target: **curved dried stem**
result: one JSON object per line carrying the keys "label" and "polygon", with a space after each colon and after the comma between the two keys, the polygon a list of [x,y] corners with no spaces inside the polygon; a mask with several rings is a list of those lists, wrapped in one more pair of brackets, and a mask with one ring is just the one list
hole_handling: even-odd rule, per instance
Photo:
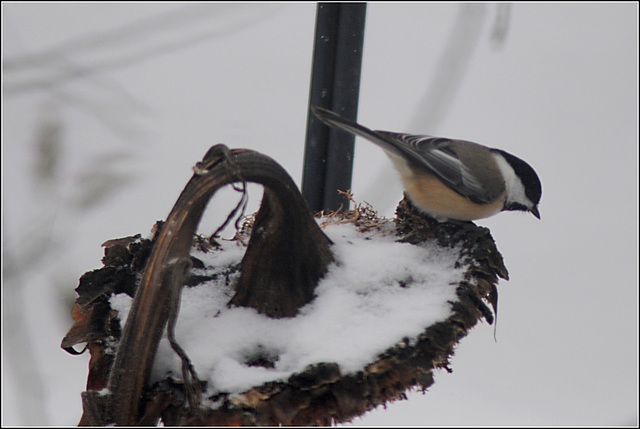
{"label": "curved dried stem", "polygon": [[[158,235],[133,302],[109,377],[107,398],[96,406],[96,395],[84,395],[85,411],[93,410],[94,424],[114,423],[118,425],[129,425],[139,423],[144,392],[162,333],[169,319],[175,324],[181,288],[185,274],[180,262],[188,259],[195,232],[208,202],[217,190],[229,184],[251,182],[262,184],[265,189],[263,200],[249,245],[241,266],[241,275],[232,304],[252,307],[272,317],[294,316],[299,308],[313,298],[313,289],[333,258],[329,247],[330,241],[319,228],[291,177],[272,159],[250,150],[229,150],[225,145],[216,145],[209,150],[201,162],[194,167],[195,173],[181,194]],[[194,393],[189,401],[193,407],[198,405],[198,395]],[[195,386],[200,386],[194,372],[189,376]],[[190,365],[187,358],[182,365]]]}

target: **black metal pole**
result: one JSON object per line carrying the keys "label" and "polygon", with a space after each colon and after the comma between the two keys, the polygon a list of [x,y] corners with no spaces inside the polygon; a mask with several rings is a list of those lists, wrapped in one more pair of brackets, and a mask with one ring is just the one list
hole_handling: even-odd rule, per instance
{"label": "black metal pole", "polygon": [[[366,3],[319,3],[317,8],[316,25],[309,104],[326,108],[354,121],[357,116],[366,10]],[[307,134],[302,184],[302,193],[312,211],[347,209],[350,201],[338,194],[338,190],[349,190],[351,185],[354,145],[355,138],[350,134],[331,129],[318,120],[309,110],[307,126]]]}

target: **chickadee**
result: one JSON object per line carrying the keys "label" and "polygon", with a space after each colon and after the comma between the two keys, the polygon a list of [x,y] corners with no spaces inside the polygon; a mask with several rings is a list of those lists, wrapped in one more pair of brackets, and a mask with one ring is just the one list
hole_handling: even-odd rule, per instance
{"label": "chickadee", "polygon": [[467,141],[422,135],[415,135],[371,130],[325,109],[313,106],[312,111],[321,120],[328,125],[368,139],[382,148],[390,158],[400,175],[409,199],[421,210],[440,221],[453,220],[469,221],[489,217],[503,211],[529,211],[540,220],[538,205],[541,198],[541,182],[532,167],[524,161],[504,151]]}

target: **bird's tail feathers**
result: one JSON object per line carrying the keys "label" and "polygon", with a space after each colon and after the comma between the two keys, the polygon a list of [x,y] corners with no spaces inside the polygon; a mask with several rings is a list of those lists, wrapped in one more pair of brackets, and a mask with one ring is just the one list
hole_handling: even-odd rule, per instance
{"label": "bird's tail feathers", "polygon": [[326,109],[315,106],[311,106],[312,112],[321,120],[326,124],[330,126],[364,138],[376,144],[388,153],[396,154],[402,157],[415,160],[419,163],[421,162],[420,158],[410,146],[403,143],[391,133],[372,130]]}
{"label": "bird's tail feathers", "polygon": [[311,109],[315,116],[319,118],[321,121],[330,126],[370,140],[377,143],[378,137],[375,132],[355,122],[345,118],[329,110],[316,106],[311,106]]}

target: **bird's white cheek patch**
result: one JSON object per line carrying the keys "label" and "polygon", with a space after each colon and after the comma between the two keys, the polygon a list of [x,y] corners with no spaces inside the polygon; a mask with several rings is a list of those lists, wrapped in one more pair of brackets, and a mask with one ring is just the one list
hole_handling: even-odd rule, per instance
{"label": "bird's white cheek patch", "polygon": [[509,163],[499,154],[493,154],[496,160],[498,166],[505,180],[505,184],[507,192],[507,197],[508,201],[521,203],[528,208],[531,208],[535,205],[527,198],[524,186]]}

